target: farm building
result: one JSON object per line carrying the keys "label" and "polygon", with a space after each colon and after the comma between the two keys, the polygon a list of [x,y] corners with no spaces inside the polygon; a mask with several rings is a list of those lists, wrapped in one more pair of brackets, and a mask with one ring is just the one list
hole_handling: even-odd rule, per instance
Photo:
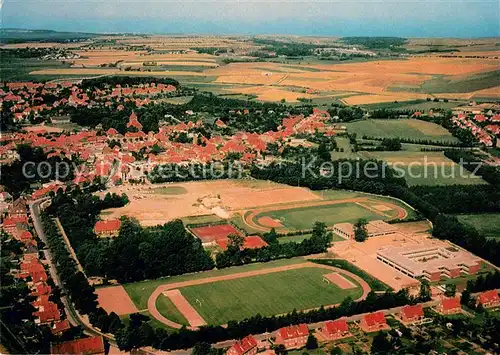
{"label": "farm building", "polygon": [[389,265],[399,271],[413,278],[422,277],[430,281],[439,281],[441,277],[448,278],[454,278],[459,277],[463,274],[475,274],[480,270],[481,264],[480,259],[469,253],[452,247],[447,248],[439,246],[422,247],[421,245],[408,245],[400,247],[391,246],[379,249],[377,252],[377,259]]}
{"label": "farm building", "polygon": [[360,322],[360,326],[363,331],[369,333],[382,330],[389,330],[390,328],[387,323],[385,317],[384,313],[381,311],[377,311],[379,312],[370,313],[363,316]]}
{"label": "farm building", "polygon": [[462,309],[461,308],[460,300],[457,296],[452,298],[446,298],[442,299],[440,303],[436,306],[436,309],[439,313],[447,315],[452,314],[461,313]]}
{"label": "farm building", "polygon": [[352,336],[352,335],[349,331],[348,325],[345,319],[336,319],[338,320],[324,322],[326,323],[321,329],[321,334],[326,340],[331,341],[336,340],[347,337]]}
{"label": "farm building", "polygon": [[120,230],[121,222],[120,220],[109,220],[107,221],[98,221],[95,226],[94,229],[95,233],[100,237],[113,237],[118,235]]}
{"label": "farm building", "polygon": [[[368,233],[368,237],[374,237],[378,236],[391,234],[397,232],[397,228],[396,227],[381,220],[369,221],[366,227]],[[354,225],[351,223],[338,223],[333,226],[333,231],[337,234],[347,239],[354,239]]]}
{"label": "farm building", "polygon": [[252,335],[248,335],[248,336],[237,342],[230,347],[226,353],[228,355],[253,355],[257,353],[258,349],[257,342],[253,336]]}
{"label": "farm building", "polygon": [[275,343],[278,345],[283,344],[286,349],[299,349],[305,346],[307,339],[309,335],[309,330],[306,324],[300,324],[298,325],[294,325],[282,328],[280,328],[277,332]]}
{"label": "farm building", "polygon": [[480,305],[485,308],[492,308],[500,306],[500,298],[497,291],[495,290],[491,290],[481,293],[477,298],[476,303],[478,306]]}
{"label": "farm building", "polygon": [[102,336],[97,336],[95,337],[83,338],[75,340],[69,341],[64,342],[59,344],[51,344],[51,354],[105,354],[104,342]]}

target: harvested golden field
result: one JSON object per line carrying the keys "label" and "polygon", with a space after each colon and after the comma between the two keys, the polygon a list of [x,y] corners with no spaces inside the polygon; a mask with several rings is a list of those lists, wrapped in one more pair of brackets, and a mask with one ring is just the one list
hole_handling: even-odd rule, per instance
{"label": "harvested golden field", "polygon": [[5,49],[9,49],[28,48],[26,47],[33,48],[67,48],[65,49],[77,48],[91,43],[90,41],[86,42],[65,43],[51,42],[33,42],[13,43],[7,44],[0,46],[0,48]]}

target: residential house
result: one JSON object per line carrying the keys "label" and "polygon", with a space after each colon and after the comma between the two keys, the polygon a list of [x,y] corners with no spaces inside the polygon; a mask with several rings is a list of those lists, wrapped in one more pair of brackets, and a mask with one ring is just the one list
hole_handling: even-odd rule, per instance
{"label": "residential house", "polygon": [[403,307],[400,314],[400,319],[401,317],[402,322],[407,324],[417,322],[422,320],[425,318],[422,305],[418,304],[416,305],[408,305]]}
{"label": "residential house", "polygon": [[476,300],[476,304],[477,306],[481,305],[484,308],[492,308],[500,306],[500,298],[498,294],[497,290],[492,290],[481,293]]}
{"label": "residential house", "polygon": [[248,335],[248,336],[237,342],[230,347],[226,353],[228,355],[254,355],[256,354],[258,350],[258,346],[257,342],[253,336],[252,335]]}
{"label": "residential house", "polygon": [[446,298],[442,299],[440,303],[436,306],[436,309],[439,313],[447,315],[452,314],[460,313],[462,311],[461,307],[460,300],[457,296],[452,298]]}
{"label": "residential house", "polygon": [[323,327],[322,327],[320,332],[323,337],[328,341],[332,341],[351,336],[353,335],[349,331],[348,325],[346,319],[342,318],[332,321],[327,321]]}
{"label": "residential house", "polygon": [[275,344],[279,345],[282,344],[284,345],[286,349],[299,349],[305,346],[307,339],[309,335],[309,330],[306,324],[300,324],[298,325],[294,325],[278,329],[275,341]]}
{"label": "residential house", "polygon": [[386,321],[384,313],[381,311],[377,311],[379,312],[370,313],[363,316],[360,322],[360,326],[362,330],[368,333],[374,332],[382,330],[386,330],[390,329]]}
{"label": "residential house", "polygon": [[121,222],[120,220],[108,220],[106,221],[98,221],[95,226],[94,228],[94,232],[100,237],[113,237],[118,235],[120,230]]}

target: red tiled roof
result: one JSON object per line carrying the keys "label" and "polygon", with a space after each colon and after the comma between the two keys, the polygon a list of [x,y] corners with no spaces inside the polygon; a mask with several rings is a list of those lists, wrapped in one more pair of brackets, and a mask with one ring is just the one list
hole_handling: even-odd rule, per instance
{"label": "red tiled roof", "polygon": [[458,297],[453,297],[455,298],[446,298],[441,301],[442,308],[444,311],[456,309],[461,307],[460,301]]}
{"label": "red tiled roof", "polygon": [[62,332],[71,328],[71,326],[68,320],[66,318],[65,320],[59,321],[55,323],[51,330],[53,334],[57,334]]}
{"label": "red tiled roof", "polygon": [[328,333],[331,335],[341,332],[341,333],[346,332],[348,331],[348,327],[347,323],[345,319],[339,319],[332,321],[328,321],[325,323],[325,327]]}
{"label": "red tiled roof", "polygon": [[51,354],[91,354],[104,353],[104,345],[103,338],[100,336],[94,337],[85,338],[69,341],[59,344],[51,344]]}
{"label": "red tiled roof", "polygon": [[418,304],[419,305],[409,305],[402,308],[402,312],[406,318],[411,319],[421,317],[425,316],[424,315],[422,305]]}
{"label": "red tiled roof", "polygon": [[257,346],[257,342],[253,336],[252,335],[248,335],[248,336],[244,338],[240,341],[235,343],[231,348],[231,350],[232,348],[236,354],[242,355],[246,353],[252,349]]}
{"label": "red tiled roof", "polygon": [[364,318],[367,325],[371,327],[372,326],[379,324],[386,324],[386,321],[384,313],[381,311],[377,311],[379,312],[376,312],[364,315]]}
{"label": "red tiled roof", "polygon": [[487,291],[480,294],[477,299],[479,304],[483,304],[500,301],[500,299],[497,291],[495,290],[489,290],[491,291]]}
{"label": "red tiled roof", "polygon": [[96,224],[94,229],[96,233],[108,232],[112,232],[120,230],[121,222],[120,220],[109,220],[107,221],[98,221]]}
{"label": "red tiled roof", "polygon": [[297,325],[293,325],[288,327],[280,328],[278,332],[284,340],[292,339],[301,337],[306,336],[309,334],[309,330],[306,324],[301,324]]}

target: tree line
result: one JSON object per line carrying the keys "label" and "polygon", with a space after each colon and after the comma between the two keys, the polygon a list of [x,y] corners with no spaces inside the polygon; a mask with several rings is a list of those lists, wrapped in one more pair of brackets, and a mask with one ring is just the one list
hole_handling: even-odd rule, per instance
{"label": "tree line", "polygon": [[270,232],[264,234],[264,240],[270,245],[256,249],[243,248],[244,237],[238,236],[230,236],[227,250],[216,255],[216,265],[218,269],[256,262],[267,262],[272,260],[302,256],[326,252],[332,240],[332,233],[328,232],[324,223],[316,222],[313,229],[311,238],[304,239],[301,243],[292,242],[280,244],[278,241],[278,236],[274,229]]}

